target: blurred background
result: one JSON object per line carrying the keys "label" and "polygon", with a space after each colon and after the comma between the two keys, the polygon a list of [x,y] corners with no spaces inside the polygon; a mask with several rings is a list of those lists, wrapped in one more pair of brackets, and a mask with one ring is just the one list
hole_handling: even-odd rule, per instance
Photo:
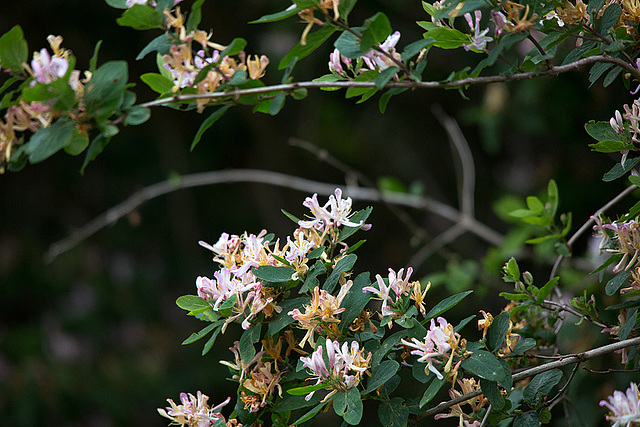
{"label": "blurred background", "polygon": [[[518,250],[522,264],[544,283],[555,259],[551,248],[527,249],[522,244],[534,231],[516,224],[505,213],[523,205],[524,196],[543,192],[550,178],[558,180],[562,212],[574,211],[574,230],[625,186],[625,182],[603,183],[600,176],[612,166],[616,158],[591,152],[586,145],[592,142],[582,127],[588,119],[607,120],[631,98],[619,82],[604,90],[599,82],[590,88],[585,70],[556,78],[469,88],[466,101],[457,91],[414,91],[392,98],[384,115],[378,113],[378,96],[360,105],[340,92],[311,91],[303,102],[290,99],[277,117],[251,113],[250,107],[235,107],[210,129],[192,153],[189,146],[204,116],[155,107],[149,123],[123,130],[81,176],[79,172],[83,159],[60,154],[43,163],[0,177],[0,425],[91,426],[167,425],[155,410],[169,397],[177,401],[181,392],[203,391],[217,404],[233,390],[217,360],[230,358],[231,336],[221,336],[214,350],[202,357],[202,342],[182,347],[180,342],[202,326],[175,305],[176,297],[195,292],[195,278],[215,271],[210,252],[198,246],[199,239],[214,243],[221,233],[258,232],[265,228],[284,239],[295,228],[279,209],[303,216],[305,192],[254,183],[220,184],[175,192],[153,200],[49,263],[42,259],[49,246],[146,186],[178,175],[235,168],[257,168],[344,186],[345,173],[290,141],[307,141],[362,174],[381,189],[427,195],[458,208],[456,156],[432,110],[436,104],[457,121],[469,143],[476,167],[476,215],[479,220],[506,238],[500,249],[468,233],[426,257],[414,258],[429,240],[446,230],[452,223],[420,209],[400,209],[416,227],[407,227],[394,209],[376,203],[370,221],[374,224],[359,252],[358,270],[384,275],[389,267],[397,269],[416,259],[414,277],[432,280],[431,305],[444,295],[468,289],[477,291],[456,310],[460,320],[481,307],[497,313],[507,303],[496,295],[510,288],[500,280],[500,266]],[[26,0],[2,4],[0,34],[21,24],[31,52],[47,47],[47,34],[61,35],[78,60],[76,68],[86,69],[96,43],[103,40],[98,64],[115,59],[127,59],[140,102],[155,97],[136,76],[156,71],[154,57],[133,61],[140,50],[159,33],[134,31],[114,23],[120,13],[101,1],[63,0]],[[275,24],[251,25],[247,22],[288,7],[287,0],[251,0],[236,2],[207,1],[203,7],[202,29],[213,31],[215,41],[224,44],[239,36],[248,39],[247,52],[271,57],[264,83],[279,83],[282,75],[276,68],[281,57],[297,42],[304,27],[294,18]],[[422,36],[415,20],[429,20],[418,0],[360,1],[350,19],[356,25],[380,9],[387,13],[394,28],[402,33],[399,49]],[[424,79],[436,80],[479,60],[473,53],[431,51]],[[332,42],[298,64],[293,75],[299,82],[325,74]],[[568,262],[567,279],[561,286],[569,296],[597,286],[596,281],[573,272],[594,266]],[[585,424],[604,422],[603,412],[593,404],[618,384],[611,377],[584,410]],[[572,331],[569,351],[574,352],[593,344]],[[462,333],[471,340],[480,337],[472,323]],[[586,252],[588,236],[579,241],[577,252]],[[586,374],[571,389],[580,389],[580,381],[594,381],[594,375]],[[634,202],[626,200],[615,211],[622,212]],[[371,204],[355,200],[356,210]],[[416,228],[426,233],[422,240],[416,234]],[[591,362],[594,369],[605,360]],[[185,0],[183,10],[193,2]]]}

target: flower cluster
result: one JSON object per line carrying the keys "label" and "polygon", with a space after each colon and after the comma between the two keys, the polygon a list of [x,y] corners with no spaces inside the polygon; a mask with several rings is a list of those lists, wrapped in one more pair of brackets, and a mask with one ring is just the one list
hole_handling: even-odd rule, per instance
{"label": "flower cluster", "polygon": [[[12,153],[16,146],[22,143],[23,138],[20,133],[27,131],[34,133],[43,128],[50,126],[55,118],[62,114],[52,112],[53,102],[46,101],[42,102],[36,101],[30,102],[20,99],[18,103],[9,107],[3,118],[0,118],[0,173],[4,172],[6,164],[11,161]],[[53,55],[45,48],[33,53],[33,58],[30,65],[24,63],[24,69],[32,78],[30,86],[34,86],[39,83],[44,84],[49,84],[59,79],[68,78],[67,82],[78,98],[83,97],[84,87],[80,80],[80,71],[76,70],[69,71],[69,51],[61,48],[63,37],[50,35],[46,38],[52,50]],[[90,74],[85,72],[86,77],[85,82],[90,78]]]}
{"label": "flower cluster", "polygon": [[475,19],[475,23],[470,13],[466,13],[464,16],[470,28],[470,29],[474,31],[474,35],[470,37],[471,43],[462,45],[466,51],[472,50],[483,51],[486,47],[487,43],[493,41],[493,38],[489,36],[486,36],[490,28],[486,28],[483,30],[480,29],[480,23],[482,16],[482,12],[478,10],[474,11]]}
{"label": "flower cluster", "polygon": [[[229,82],[236,72],[243,71],[247,73],[249,78],[253,80],[259,79],[264,75],[269,59],[264,55],[259,57],[256,55],[247,57],[244,51],[240,51],[235,59],[227,55],[221,57],[221,53],[226,47],[210,41],[212,34],[197,30],[186,33],[185,18],[177,7],[174,16],[166,9],[164,13],[167,17],[166,23],[174,29],[181,43],[170,48],[170,53],[163,56],[164,66],[172,75],[174,85],[172,91],[176,92],[187,87],[196,89],[198,94],[209,94],[214,92],[222,83]],[[210,100],[202,98],[197,101],[198,112],[202,112]],[[194,50],[192,46],[194,42],[200,45],[202,49]],[[205,75],[199,76],[204,69],[208,70]],[[207,53],[208,49],[212,49],[212,53]]]}
{"label": "flower cluster", "polygon": [[[359,348],[359,344],[356,340],[349,343],[345,342],[340,345],[339,341],[325,340],[326,354],[329,365],[326,365],[323,356],[323,346],[320,344],[310,357],[300,357],[304,367],[310,369],[313,376],[311,379],[316,380],[316,384],[325,384],[326,388],[332,390],[322,401],[326,401],[338,391],[344,391],[350,388],[355,387],[360,383],[362,376],[369,367],[372,355],[370,352],[365,356],[364,350]],[[314,392],[310,392],[305,399],[308,400],[313,396]]]}
{"label": "flower cluster", "polygon": [[400,32],[395,31],[382,43],[376,48],[371,50],[361,57],[355,63],[350,59],[341,54],[337,48],[330,54],[329,67],[330,71],[343,77],[347,77],[346,69],[351,69],[356,74],[369,70],[377,71],[381,72],[392,66],[396,66],[401,59],[401,55],[396,50],[396,46],[401,36]]}
{"label": "flower cluster", "polygon": [[393,269],[389,268],[387,284],[380,275],[376,275],[377,289],[372,286],[363,287],[363,292],[370,292],[375,294],[378,298],[382,300],[381,314],[384,316],[394,316],[393,306],[400,301],[402,297],[410,294],[415,287],[420,288],[419,282],[408,283],[413,270],[410,266],[407,270],[406,277],[402,278],[404,269],[401,269],[396,273]]}
{"label": "flower cluster", "polygon": [[606,246],[614,246],[606,249],[607,252],[623,255],[618,264],[614,267],[613,271],[617,273],[623,270],[628,270],[634,267],[637,261],[640,250],[640,224],[637,219],[607,223],[603,223],[601,217],[592,217],[596,223],[593,228],[602,238],[600,246],[602,249]]}
{"label": "flower cluster", "polygon": [[464,347],[461,336],[453,330],[453,326],[446,321],[443,317],[437,317],[438,326],[432,318],[430,327],[423,341],[413,338],[409,341],[402,339],[401,343],[407,347],[412,349],[411,354],[418,356],[417,362],[426,363],[425,373],[433,372],[438,379],[443,379],[443,376],[433,363],[440,364],[444,359],[448,359],[443,369],[447,375],[452,371],[453,356],[457,354],[458,349]]}
{"label": "flower cluster", "polygon": [[[469,427],[474,426],[480,426],[481,422],[477,420],[471,421],[476,412],[488,403],[488,401],[481,393],[480,395],[467,400],[462,403],[454,404],[451,408],[449,413],[436,414],[433,418],[437,420],[444,418],[459,418],[459,426]],[[475,392],[481,388],[474,378],[464,378],[461,380],[456,381],[460,387],[461,391],[459,391],[453,388],[449,389],[449,395],[451,399],[455,399],[467,394]],[[462,410],[462,405],[469,405],[472,412],[469,415]]]}
{"label": "flower cluster", "polygon": [[[623,107],[624,111],[624,116],[617,109],[614,114],[614,115],[610,120],[610,124],[613,130],[619,135],[626,131],[630,132],[632,142],[636,143],[640,142],[640,100],[635,100],[630,107],[626,103]],[[628,120],[626,124],[624,119]]]}
{"label": "flower cluster", "polygon": [[606,419],[611,422],[613,427],[623,426],[627,427],[640,425],[640,392],[636,383],[632,382],[626,392],[615,390],[613,395],[608,397],[608,400],[601,400],[600,405],[610,410],[610,414],[606,416]]}
{"label": "flower cluster", "polygon": [[207,404],[209,397],[198,391],[196,396],[191,394],[181,393],[180,398],[181,404],[177,405],[172,399],[167,399],[170,406],[165,409],[158,408],[158,412],[163,416],[171,420],[172,424],[193,427],[208,427],[213,425],[220,420],[224,421],[224,416],[218,411],[223,407],[227,405],[231,400],[229,396],[224,402],[212,407]]}

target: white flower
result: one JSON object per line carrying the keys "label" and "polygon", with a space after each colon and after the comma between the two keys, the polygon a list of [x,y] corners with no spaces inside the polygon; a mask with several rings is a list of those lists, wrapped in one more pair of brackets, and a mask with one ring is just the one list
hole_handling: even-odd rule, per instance
{"label": "white flower", "polygon": [[608,401],[604,400],[600,401],[600,406],[606,407],[612,412],[605,417],[608,421],[613,422],[612,427],[624,426],[629,427],[639,425],[640,421],[640,393],[636,383],[631,383],[626,393],[616,390],[613,395],[608,397]]}

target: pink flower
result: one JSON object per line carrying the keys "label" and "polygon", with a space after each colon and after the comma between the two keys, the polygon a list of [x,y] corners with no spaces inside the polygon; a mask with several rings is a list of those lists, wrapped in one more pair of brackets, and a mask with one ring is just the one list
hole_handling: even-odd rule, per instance
{"label": "pink flower", "polygon": [[477,10],[474,12],[475,16],[475,25],[473,19],[470,13],[466,13],[464,16],[470,28],[470,29],[474,30],[474,35],[470,37],[471,43],[462,45],[467,52],[468,51],[473,49],[481,51],[485,49],[487,43],[494,40],[493,38],[485,35],[488,33],[489,29],[487,28],[481,31],[480,28],[480,21],[482,17],[481,11]]}
{"label": "pink flower", "polygon": [[608,421],[613,422],[612,427],[624,426],[628,427],[640,423],[640,393],[637,384],[632,382],[626,392],[626,393],[616,390],[613,395],[608,397],[608,401],[603,399],[599,404],[605,407],[612,412],[605,417]]}
{"label": "pink flower", "polygon": [[68,61],[62,57],[54,57],[52,58],[47,50],[43,48],[39,53],[34,53],[34,57],[31,63],[31,66],[37,81],[41,83],[50,83],[65,75],[69,66]]}

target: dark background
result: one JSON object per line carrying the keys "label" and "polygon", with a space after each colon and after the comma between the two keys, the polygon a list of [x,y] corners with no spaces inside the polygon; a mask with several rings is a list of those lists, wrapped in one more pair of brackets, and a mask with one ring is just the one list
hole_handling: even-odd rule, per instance
{"label": "dark background", "polygon": [[[124,129],[81,177],[82,158],[59,154],[44,163],[0,176],[0,424],[73,426],[167,425],[155,410],[169,397],[177,400],[180,392],[204,391],[215,404],[227,398],[225,372],[217,361],[231,358],[232,333],[219,338],[215,349],[202,358],[201,343],[181,347],[182,340],[202,326],[175,305],[175,298],[195,291],[195,277],[213,273],[210,253],[197,245],[198,239],[214,243],[221,233],[259,232],[264,227],[284,239],[295,227],[280,212],[281,208],[300,216],[307,193],[260,184],[222,184],[181,191],[147,202],[135,213],[102,230],[48,265],[42,258],[49,246],[143,187],[179,174],[234,168],[258,168],[344,186],[345,174],[288,142],[294,137],[317,145],[377,183],[398,183],[457,207],[455,165],[447,137],[430,110],[437,104],[458,120],[473,152],[477,173],[476,206],[477,218],[503,234],[511,227],[494,208],[509,205],[545,188],[550,177],[558,180],[562,212],[574,211],[575,230],[588,216],[624,187],[624,181],[606,185],[599,179],[615,160],[589,151],[583,125],[589,119],[606,120],[630,98],[620,82],[605,90],[597,83],[589,90],[586,71],[514,84],[469,88],[466,101],[455,91],[413,91],[392,99],[384,116],[378,112],[377,97],[357,106],[341,92],[311,91],[304,101],[289,100],[279,116],[254,115],[249,107],[234,108],[210,130],[192,153],[189,146],[204,116],[155,107],[150,121],[139,127]],[[32,52],[47,46],[46,35],[61,35],[78,60],[76,69],[86,69],[96,42],[103,40],[98,64],[115,59],[128,59],[131,79],[141,102],[155,97],[136,76],[155,71],[155,59],[132,60],[157,33],[132,31],[114,23],[120,12],[99,1],[26,0],[2,4],[0,33],[21,24]],[[488,243],[467,234],[417,267],[413,277],[434,280],[429,306],[443,296],[472,287],[478,291],[459,308],[459,320],[483,306],[498,312],[505,301],[487,296],[509,289],[499,278],[499,267],[509,256],[498,250],[486,259]],[[279,83],[278,61],[298,40],[304,26],[294,18],[273,25],[250,25],[245,22],[287,8],[287,1],[255,0],[236,2],[208,1],[203,8],[202,29],[213,29],[213,40],[225,44],[236,36],[248,39],[247,53],[267,54],[271,60],[264,83]],[[359,252],[358,271],[385,274],[388,267],[402,268],[421,246],[413,235],[385,205],[375,204],[366,244]],[[400,48],[422,36],[415,20],[429,20],[419,1],[361,1],[350,20],[356,24],[381,9],[401,33]],[[430,53],[425,79],[441,79],[481,57],[456,51]],[[293,73],[297,81],[312,79],[326,72],[331,42],[321,52],[300,62]],[[405,209],[410,218],[434,237],[451,223],[422,211]],[[546,255],[532,262],[525,252],[523,263],[546,279],[553,258]],[[594,280],[568,282],[567,293],[579,293]],[[479,338],[471,324],[464,335]],[[515,237],[511,248],[518,248],[524,237]],[[593,408],[597,420],[602,420],[603,412]],[[356,210],[368,204],[355,201]],[[490,95],[499,102],[491,108]],[[594,343],[571,343],[579,347]]]}

